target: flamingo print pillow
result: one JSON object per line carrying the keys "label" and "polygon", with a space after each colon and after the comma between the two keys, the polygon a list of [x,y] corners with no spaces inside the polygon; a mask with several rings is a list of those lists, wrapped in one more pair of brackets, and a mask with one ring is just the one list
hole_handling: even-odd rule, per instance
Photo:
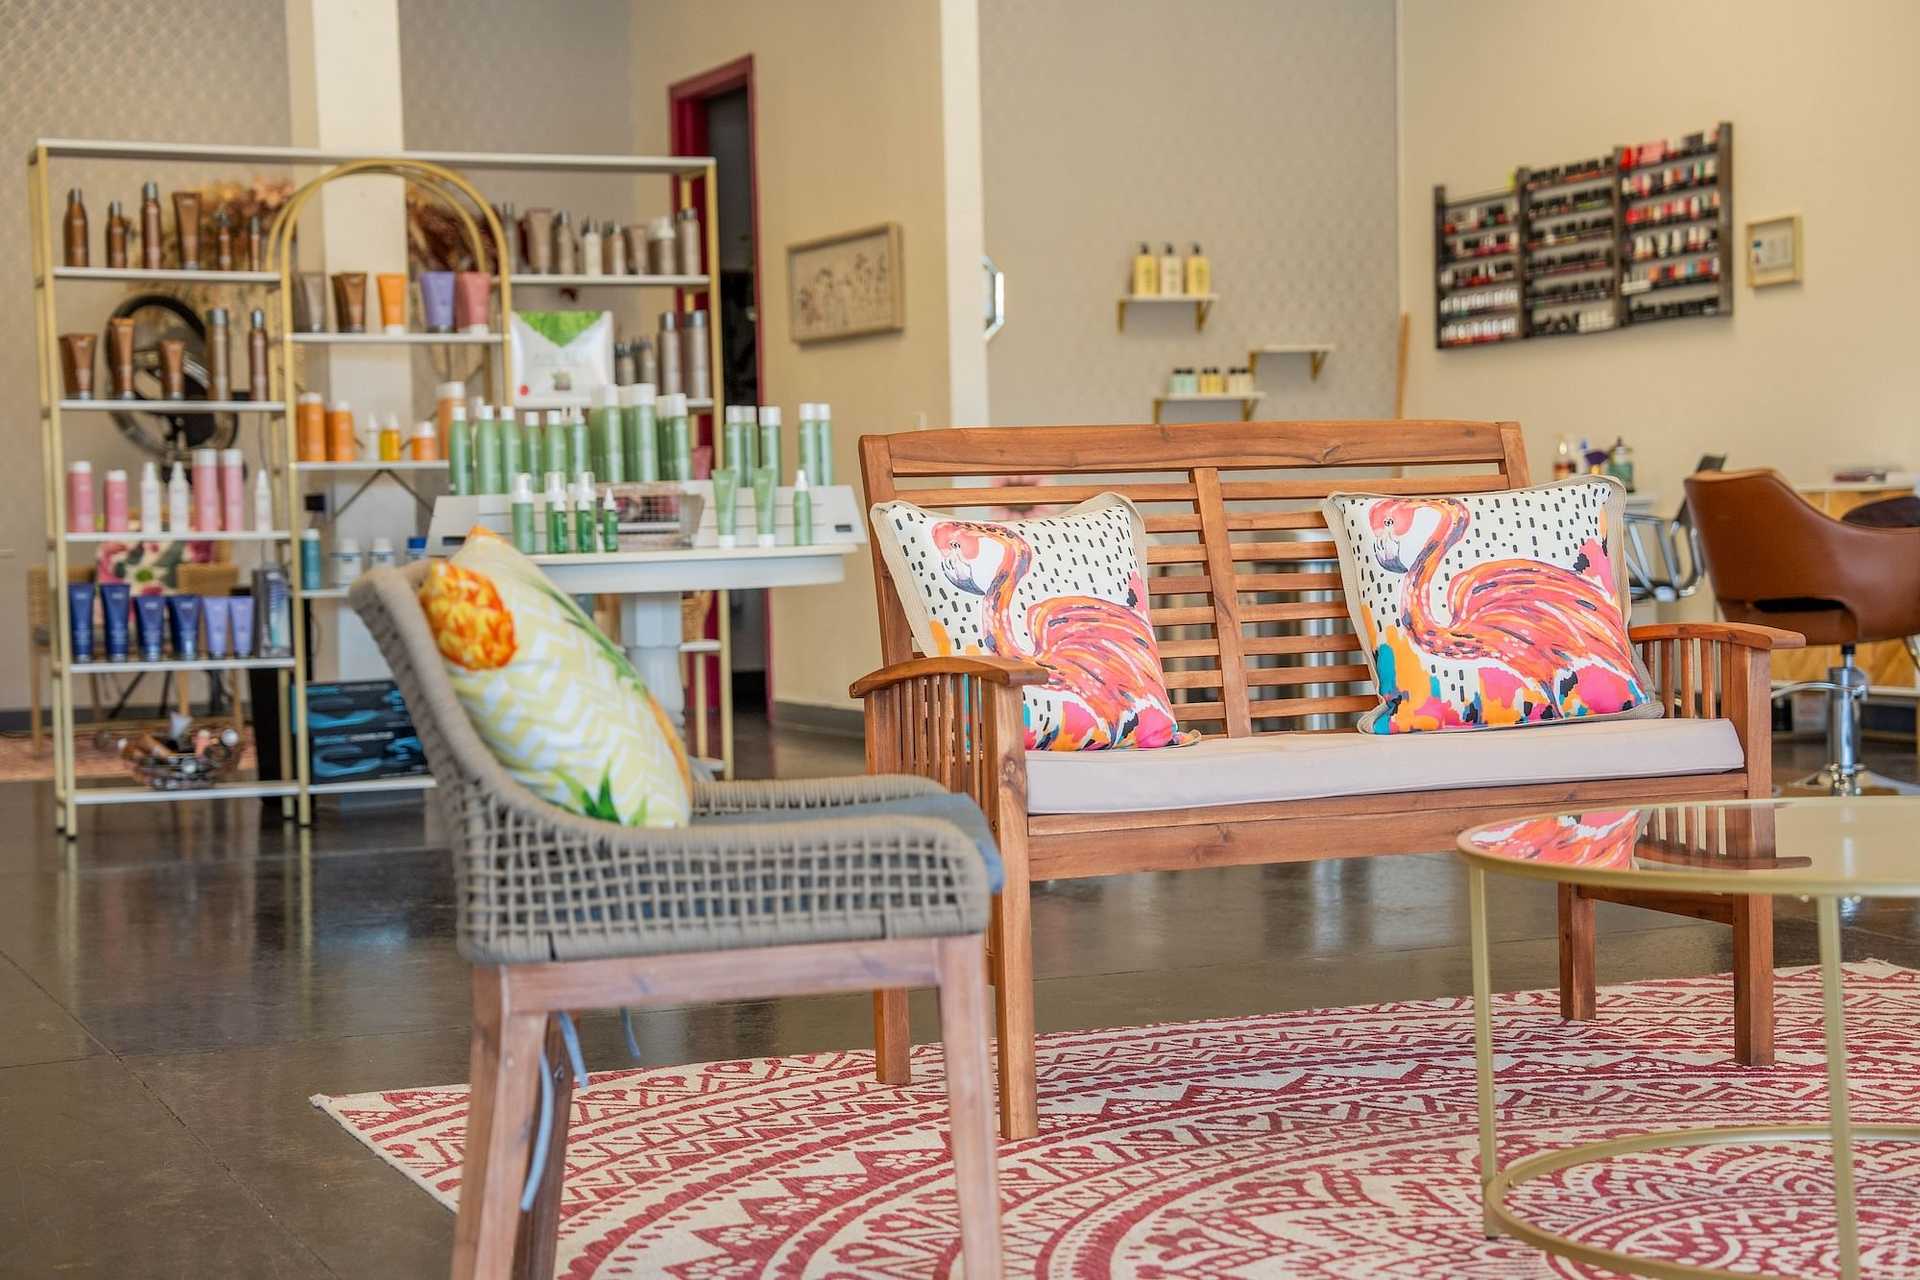
{"label": "flamingo print pillow", "polygon": [[1468,496],[1398,497],[1335,493],[1322,508],[1338,548],[1347,603],[1376,680],[1382,703],[1359,719],[1360,730],[1382,734],[1521,726],[1582,719],[1659,716],[1648,675],[1629,641],[1626,624],[1627,592],[1621,549],[1625,490],[1609,477],[1579,477],[1545,486]]}
{"label": "flamingo print pillow", "polygon": [[1045,518],[999,522],[967,520],[898,501],[875,505],[870,513],[877,541],[902,601],[917,647],[926,655],[979,654],[1031,660],[1047,670],[1048,681],[1023,691],[1027,750],[1068,751],[1172,746],[1182,741],[1168,697],[1147,606],[1140,549],[1145,527],[1132,503],[1118,494],[1104,494]]}

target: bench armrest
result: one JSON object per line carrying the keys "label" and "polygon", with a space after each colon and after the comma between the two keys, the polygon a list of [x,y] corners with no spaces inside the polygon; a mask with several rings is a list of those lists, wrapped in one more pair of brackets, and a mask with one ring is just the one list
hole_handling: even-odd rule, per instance
{"label": "bench armrest", "polygon": [[950,790],[971,796],[986,814],[1006,857],[1014,840],[1024,840],[1026,791],[1025,738],[1022,687],[1045,682],[1048,674],[1037,664],[976,655],[952,655],[899,662],[854,682],[850,694],[864,699],[867,767],[870,774],[906,774],[929,778]]}
{"label": "bench armrest", "polygon": [[966,677],[1004,686],[1021,686],[1044,683],[1048,676],[1043,668],[1033,663],[980,655],[952,655],[940,657],[913,659],[891,665],[860,678],[850,687],[850,697],[863,698],[878,690],[930,677],[951,676]]}
{"label": "bench armrest", "polygon": [[1755,799],[1771,795],[1772,742],[1771,651],[1801,648],[1805,639],[1798,634],[1767,627],[1724,622],[1658,623],[1630,628],[1630,637],[1654,683],[1653,696],[1669,718],[1723,718],[1730,721],[1743,748],[1747,796]]}
{"label": "bench armrest", "polygon": [[1630,639],[1636,643],[1666,640],[1701,640],[1766,651],[1804,648],[1805,640],[1799,633],[1757,625],[1728,622],[1680,622],[1651,624],[1630,627]]}

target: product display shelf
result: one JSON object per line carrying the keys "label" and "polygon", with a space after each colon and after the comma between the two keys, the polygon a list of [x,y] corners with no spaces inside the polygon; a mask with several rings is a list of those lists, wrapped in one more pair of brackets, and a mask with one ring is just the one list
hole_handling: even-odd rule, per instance
{"label": "product display shelf", "polygon": [[278,288],[281,281],[278,272],[198,269],[166,269],[57,266],[52,274],[59,280],[135,283],[179,282],[184,283],[248,285]]}
{"label": "product display shelf", "polygon": [[297,472],[346,474],[390,472],[445,472],[449,464],[444,460],[376,460],[335,461],[294,461],[293,466]]}
{"label": "product display shelf", "polygon": [[[42,434],[43,489],[49,581],[66,582],[70,545],[128,539],[127,535],[66,535],[64,414],[136,410],[154,413],[234,413],[263,428],[256,461],[277,479],[276,492],[292,513],[292,528],[259,533],[195,534],[189,541],[251,542],[276,549],[298,540],[303,516],[303,473],[444,471],[446,463],[376,462],[296,464],[289,400],[297,347],[372,345],[476,346],[499,353],[488,386],[507,386],[508,339],[500,334],[294,334],[291,322],[291,262],[281,241],[267,271],[68,267],[60,262],[60,228],[52,196],[65,186],[50,173],[56,160],[133,162],[145,166],[216,164],[327,167],[327,171],[296,188],[289,209],[329,181],[359,172],[404,177],[431,194],[464,193],[499,245],[498,225],[462,172],[581,173],[628,176],[655,175],[674,179],[674,207],[691,206],[694,180],[701,184],[705,261],[718,261],[715,170],[712,158],[433,152],[379,154],[304,148],[41,139],[28,151],[27,170]],[[73,662],[66,592],[54,592],[51,628],[56,825],[68,839],[76,838],[79,807],[208,799],[280,799],[285,816],[308,820],[311,796],[363,791],[416,791],[432,785],[430,777],[412,776],[314,784],[302,735],[297,743],[291,729],[306,698],[305,607],[307,600],[338,600],[343,588],[292,592],[294,657],[145,662]],[[125,287],[164,282],[275,289],[279,332],[269,346],[277,365],[269,377],[283,397],[265,401],[78,400],[63,397],[58,348],[60,286],[115,284]],[[177,792],[79,781],[74,770],[74,679],[100,675],[209,671],[273,670],[283,778],[244,780]],[[497,278],[500,300],[511,309],[510,286],[671,288],[681,292],[680,309],[692,310],[713,285],[710,276],[557,277],[510,273]],[[723,757],[732,768],[731,681],[721,680]],[[720,370],[720,316],[709,304],[710,369]],[[722,591],[720,655],[724,669],[731,655]],[[716,412],[719,397],[688,403],[692,411]],[[283,212],[270,231],[276,237],[298,219]],[[286,555],[287,572],[297,581],[298,556]]]}
{"label": "product display shelf", "polygon": [[706,289],[711,279],[705,274],[678,275],[629,274],[625,275],[594,274],[540,274],[515,272],[510,278],[516,288],[549,287],[574,289],[594,287],[635,288]]}
{"label": "product display shelf", "polygon": [[1216,293],[1202,294],[1159,294],[1121,295],[1118,300],[1117,313],[1117,327],[1119,332],[1125,332],[1126,316],[1129,306],[1148,305],[1188,305],[1194,307],[1195,327],[1197,332],[1204,330],[1211,311],[1218,298]]}
{"label": "product display shelf", "polygon": [[[1444,186],[1435,187],[1435,338],[1437,348],[1482,346],[1539,337],[1586,336],[1653,321],[1731,313],[1733,271],[1724,249],[1733,244],[1732,125],[1721,121],[1706,144],[1671,152],[1654,161],[1629,161],[1630,147],[1616,146],[1599,165],[1587,164],[1570,172],[1539,172],[1524,166],[1516,170],[1513,191],[1449,199]],[[1508,251],[1477,253],[1461,250],[1460,241],[1510,228],[1518,248],[1512,273],[1469,284],[1444,285],[1448,273],[1482,260],[1507,258]],[[1710,222],[1717,224],[1713,244],[1633,258],[1631,245],[1635,236]],[[1489,307],[1468,312],[1444,311],[1448,295],[1509,286],[1518,288],[1521,305],[1511,333],[1496,321],[1506,308]],[[1717,162],[1713,178],[1686,178],[1641,194],[1627,190],[1631,174],[1695,163],[1710,156]],[[1718,207],[1707,212],[1628,221],[1633,211],[1708,192],[1718,195]],[[1448,221],[1454,211],[1493,206],[1505,198],[1517,202],[1511,222],[1456,230]],[[1718,276],[1702,279],[1652,280],[1661,263],[1719,257]],[[1561,294],[1538,294],[1529,284],[1550,279],[1593,284]],[[1570,263],[1585,247],[1605,244],[1606,258]],[[1663,295],[1660,303],[1635,303],[1650,293]],[[1679,291],[1678,301],[1667,301],[1668,291]]]}
{"label": "product display shelf", "polygon": [[[36,142],[26,157],[32,282],[39,385],[46,566],[50,583],[68,582],[70,565],[90,562],[71,550],[102,542],[139,540],[138,532],[69,534],[65,475],[69,456],[67,416],[126,412],[239,415],[248,433],[238,440],[272,476],[283,474],[275,427],[284,401],[75,399],[65,395],[58,348],[63,289],[84,286],[93,299],[102,283],[130,289],[161,282],[186,282],[219,289],[280,288],[281,272],[85,267],[65,265],[54,194],[67,186],[52,173],[56,160],[86,158],[165,163],[167,150],[136,143]],[[184,676],[196,672],[254,669],[274,670],[275,696],[282,713],[289,705],[293,659],[212,659],[114,662],[74,660],[68,593],[54,590],[48,639],[51,657],[55,824],[67,839],[76,838],[79,807],[229,797],[282,798],[290,807],[301,786],[291,768],[280,777],[208,789],[158,791],[139,785],[82,784],[75,767],[74,681],[106,674],[168,673]],[[200,534],[191,540],[258,545],[264,550],[285,543],[286,530]],[[135,190],[144,173],[128,177],[126,187]],[[216,147],[200,158],[224,158]]]}
{"label": "product display shelf", "polygon": [[94,412],[103,413],[132,411],[155,413],[210,413],[277,414],[284,411],[285,405],[278,401],[214,400],[116,399],[63,399],[56,402],[61,412]]}
{"label": "product display shelf", "polygon": [[1251,376],[1258,377],[1260,359],[1264,356],[1306,355],[1309,361],[1310,380],[1317,380],[1327,359],[1337,348],[1330,342],[1294,344],[1270,344],[1249,348],[1248,371]]}
{"label": "product display shelf", "polygon": [[1167,405],[1192,404],[1238,404],[1242,421],[1250,421],[1257,406],[1264,397],[1265,392],[1255,391],[1247,394],[1225,393],[1192,393],[1176,395],[1158,395],[1153,398],[1153,423],[1161,423],[1164,409]]}
{"label": "product display shelf", "polygon": [[[1434,303],[1436,347],[1491,345],[1523,337],[1525,317],[1518,303],[1525,291],[1526,198],[1523,183],[1510,189],[1450,197],[1443,184],[1433,189]],[[1463,311],[1449,311],[1449,298],[1483,291],[1512,290],[1515,301]],[[1487,279],[1468,282],[1457,277],[1463,271],[1488,274]],[[1496,265],[1510,264],[1510,268],[1494,274]],[[1457,225],[1467,219],[1472,225]]]}
{"label": "product display shelf", "polygon": [[66,541],[73,543],[125,543],[161,540],[172,542],[259,542],[266,543],[287,541],[290,536],[286,529],[269,530],[204,531],[196,530],[180,530],[157,533],[145,533],[138,530],[129,530],[106,532],[69,532],[63,535]]}

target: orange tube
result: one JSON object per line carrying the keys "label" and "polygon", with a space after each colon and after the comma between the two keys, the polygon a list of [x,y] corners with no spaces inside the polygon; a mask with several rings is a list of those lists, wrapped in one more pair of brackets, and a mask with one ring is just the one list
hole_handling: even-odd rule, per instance
{"label": "orange tube", "polygon": [[390,334],[403,334],[407,332],[407,298],[408,280],[405,275],[381,273],[376,278],[383,331]]}
{"label": "orange tube", "polygon": [[350,462],[358,460],[359,450],[351,408],[346,401],[337,401],[326,409],[326,430],[329,461]]}
{"label": "orange tube", "polygon": [[326,461],[328,456],[325,410],[322,396],[316,392],[304,392],[297,398],[295,415],[297,434],[296,452],[298,460],[304,462]]}

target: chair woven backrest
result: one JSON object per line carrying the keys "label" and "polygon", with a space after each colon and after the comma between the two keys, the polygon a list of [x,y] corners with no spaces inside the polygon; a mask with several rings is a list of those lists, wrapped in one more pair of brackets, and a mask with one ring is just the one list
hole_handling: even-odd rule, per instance
{"label": "chair woven backrest", "polygon": [[[928,508],[1034,507],[1119,491],[1140,505],[1150,537],[1147,586],[1166,676],[1183,725],[1233,736],[1328,725],[1377,705],[1367,668],[1348,618],[1335,551],[1317,503],[1336,490],[1396,494],[1468,494],[1524,486],[1528,478],[1519,426],[1502,422],[1402,420],[948,429],[863,437],[860,458],[869,501],[900,499]],[[908,625],[882,558],[874,556],[884,662],[914,656]],[[1041,488],[994,482],[1004,477],[1041,478]],[[963,482],[992,476],[985,488]]]}

